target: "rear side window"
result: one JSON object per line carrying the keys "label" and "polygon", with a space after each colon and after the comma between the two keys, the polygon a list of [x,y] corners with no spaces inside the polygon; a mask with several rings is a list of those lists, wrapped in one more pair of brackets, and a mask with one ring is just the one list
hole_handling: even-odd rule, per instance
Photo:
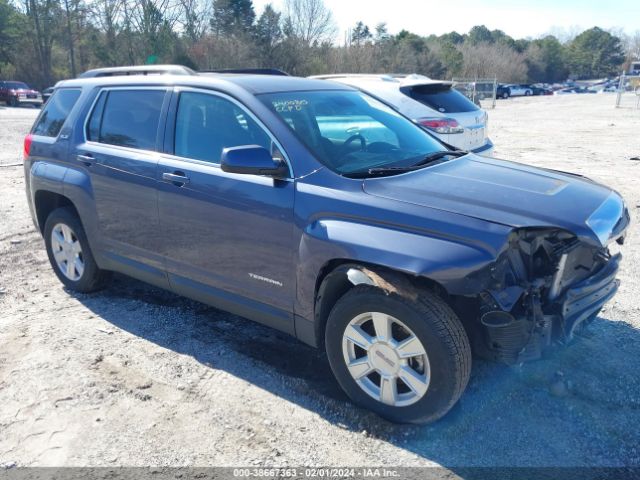
{"label": "rear side window", "polygon": [[81,89],[58,89],[51,97],[39,117],[32,131],[33,134],[51,137],[57,137],[69,113],[78,99],[81,93]]}
{"label": "rear side window", "polygon": [[475,111],[479,109],[477,106],[462,94],[448,85],[438,84],[432,85],[420,85],[412,87],[407,87],[402,89],[404,94],[421,103],[441,113],[458,113]]}
{"label": "rear side window", "polygon": [[165,90],[114,90],[102,92],[91,114],[88,125],[87,134],[88,140],[113,145],[149,150],[156,150],[156,139],[162,106],[165,95]]}

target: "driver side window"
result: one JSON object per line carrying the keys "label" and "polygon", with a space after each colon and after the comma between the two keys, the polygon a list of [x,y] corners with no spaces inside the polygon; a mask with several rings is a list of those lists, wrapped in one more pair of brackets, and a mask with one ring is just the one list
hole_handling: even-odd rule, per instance
{"label": "driver side window", "polygon": [[179,98],[176,119],[174,154],[181,157],[206,161],[214,163],[220,163],[223,148],[249,145],[259,145],[271,150],[271,140],[267,133],[244,111],[234,103],[220,96],[196,92],[182,92]]}

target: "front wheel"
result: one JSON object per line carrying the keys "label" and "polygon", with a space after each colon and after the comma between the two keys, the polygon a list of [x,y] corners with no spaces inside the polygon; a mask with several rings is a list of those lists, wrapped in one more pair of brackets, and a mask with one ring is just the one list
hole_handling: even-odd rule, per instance
{"label": "front wheel", "polygon": [[100,269],[96,263],[89,246],[85,232],[79,219],[72,209],[64,207],[55,210],[48,216],[44,229],[44,238],[48,257],[56,275],[67,288],[78,292],[87,293],[100,289],[108,278],[109,272]]}
{"label": "front wheel", "polygon": [[409,423],[428,423],[439,419],[451,409],[463,392],[469,379],[471,364],[471,352],[467,336],[459,319],[442,299],[430,292],[423,292],[418,299],[412,300],[365,285],[353,287],[337,302],[328,319],[325,336],[327,354],[332,369],[340,385],[353,401],[394,422]]}

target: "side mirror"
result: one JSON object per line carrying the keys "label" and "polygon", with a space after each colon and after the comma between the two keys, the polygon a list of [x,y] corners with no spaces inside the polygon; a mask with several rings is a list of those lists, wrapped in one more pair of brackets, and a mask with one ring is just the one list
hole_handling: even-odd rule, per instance
{"label": "side mirror", "polygon": [[283,162],[279,162],[273,159],[270,152],[266,148],[256,145],[241,146],[228,148],[223,149],[221,160],[221,170],[231,173],[259,175],[269,176],[275,178],[285,178],[290,174],[287,165]]}

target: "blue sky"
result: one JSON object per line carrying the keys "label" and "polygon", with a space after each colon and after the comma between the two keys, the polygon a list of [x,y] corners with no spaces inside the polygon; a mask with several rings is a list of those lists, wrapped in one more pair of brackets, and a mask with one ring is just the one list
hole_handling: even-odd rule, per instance
{"label": "blue sky", "polygon": [[[561,35],[583,30],[596,25],[606,29],[619,28],[630,34],[640,30],[640,0],[540,0],[534,1],[510,0],[323,0],[332,11],[340,32],[337,38],[344,38],[344,31],[360,19],[371,27],[382,21],[386,22],[391,33],[396,33],[404,28],[421,35],[440,34],[455,30],[461,33],[467,32],[473,25],[484,24],[491,29],[500,29],[515,38],[536,37],[550,32]],[[284,0],[253,0],[257,13],[261,12],[267,3],[271,3],[280,10]]]}

